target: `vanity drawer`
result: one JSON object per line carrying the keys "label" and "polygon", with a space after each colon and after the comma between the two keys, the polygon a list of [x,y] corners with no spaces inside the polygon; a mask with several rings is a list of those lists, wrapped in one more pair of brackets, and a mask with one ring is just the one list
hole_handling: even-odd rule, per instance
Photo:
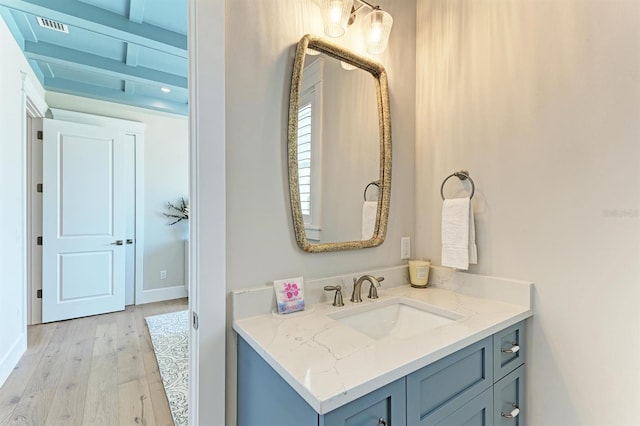
{"label": "vanity drawer", "polygon": [[493,335],[494,340],[493,344],[494,348],[494,381],[498,381],[507,374],[525,363],[525,351],[526,347],[525,336],[525,321],[522,321]]}
{"label": "vanity drawer", "polygon": [[407,424],[424,426],[438,424],[458,409],[490,387],[493,383],[493,369],[492,354],[493,340],[491,336],[460,350],[449,356],[408,375],[407,380]]}
{"label": "vanity drawer", "polygon": [[525,368],[524,364],[503,378],[494,385],[494,426],[524,426],[525,381]]}

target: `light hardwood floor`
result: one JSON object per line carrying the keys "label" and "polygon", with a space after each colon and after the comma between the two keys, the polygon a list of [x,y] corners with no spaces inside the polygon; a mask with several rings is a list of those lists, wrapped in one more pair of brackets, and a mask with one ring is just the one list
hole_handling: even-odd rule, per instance
{"label": "light hardwood floor", "polygon": [[22,424],[38,426],[61,425],[113,425],[162,426],[173,425],[171,414],[159,373],[148,330],[144,317],[187,309],[187,299],[127,307],[125,311],[28,327],[28,350],[0,390],[0,426]]}

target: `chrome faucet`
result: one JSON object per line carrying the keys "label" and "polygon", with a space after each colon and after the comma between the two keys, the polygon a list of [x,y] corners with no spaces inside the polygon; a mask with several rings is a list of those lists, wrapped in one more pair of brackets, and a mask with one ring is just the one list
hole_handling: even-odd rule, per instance
{"label": "chrome faucet", "polygon": [[384,277],[380,277],[376,278],[371,275],[364,275],[357,279],[355,277],[353,280],[354,284],[352,296],[350,300],[353,302],[358,303],[362,302],[361,293],[361,287],[363,282],[367,281],[371,284],[368,297],[372,299],[377,299],[378,297],[376,288],[381,286],[380,282],[384,280]]}

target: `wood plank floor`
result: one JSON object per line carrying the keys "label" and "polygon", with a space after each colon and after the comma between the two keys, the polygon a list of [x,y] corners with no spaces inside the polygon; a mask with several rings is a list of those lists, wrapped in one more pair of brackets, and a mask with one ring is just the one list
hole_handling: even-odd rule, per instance
{"label": "wood plank floor", "polygon": [[120,312],[28,327],[28,349],[5,383],[0,389],[0,425],[31,425],[36,426],[65,425],[118,426],[122,425],[165,426],[173,425],[171,414],[159,373],[148,330],[144,317],[187,309],[187,298],[130,307]]}

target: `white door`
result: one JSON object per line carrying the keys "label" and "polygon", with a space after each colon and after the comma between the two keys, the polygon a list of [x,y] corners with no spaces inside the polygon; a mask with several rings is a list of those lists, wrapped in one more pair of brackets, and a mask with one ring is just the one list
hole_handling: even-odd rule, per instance
{"label": "white door", "polygon": [[135,256],[136,234],[135,224],[136,212],[136,187],[135,183],[136,177],[136,136],[129,134],[125,134],[125,160],[124,164],[125,208],[126,213],[125,226],[125,242],[126,246],[125,250],[125,305],[131,305],[135,304],[135,286],[136,260]]}
{"label": "white door", "polygon": [[124,157],[124,133],[105,128],[69,122],[44,119],[43,162],[43,277],[42,288],[43,322],[48,322],[122,310],[125,302],[125,256]]}

